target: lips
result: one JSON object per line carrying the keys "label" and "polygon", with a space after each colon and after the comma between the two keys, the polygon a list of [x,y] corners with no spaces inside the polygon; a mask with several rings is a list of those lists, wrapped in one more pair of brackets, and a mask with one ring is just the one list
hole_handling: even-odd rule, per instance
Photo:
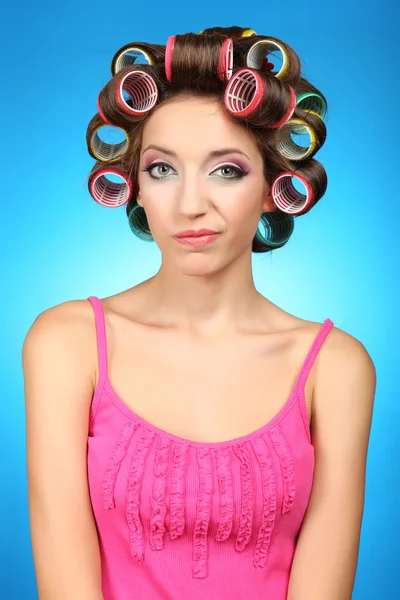
{"label": "lips", "polygon": [[183,244],[187,246],[195,248],[196,247],[200,247],[208,245],[212,243],[216,239],[217,239],[220,234],[219,233],[210,234],[199,236],[192,236],[180,238],[175,236],[178,243]]}
{"label": "lips", "polygon": [[204,229],[196,230],[188,230],[177,233],[174,237],[179,238],[187,238],[200,237],[208,235],[214,235],[218,233],[217,231],[203,228]]}

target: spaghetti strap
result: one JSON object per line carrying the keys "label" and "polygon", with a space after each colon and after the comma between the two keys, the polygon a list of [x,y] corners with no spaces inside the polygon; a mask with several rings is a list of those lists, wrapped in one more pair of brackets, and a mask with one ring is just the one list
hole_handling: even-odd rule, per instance
{"label": "spaghetti strap", "polygon": [[107,347],[105,320],[105,318],[103,306],[99,298],[95,296],[90,296],[87,298],[92,304],[95,316],[95,321],[97,340],[97,347],[99,371],[99,376],[98,387],[103,384],[107,376],[108,372]]}
{"label": "spaghetti strap", "polygon": [[323,343],[327,336],[334,326],[333,322],[328,317],[324,322],[320,328],[308,353],[305,359],[295,385],[296,395],[302,415],[305,430],[308,442],[312,444],[310,424],[311,424],[311,416],[308,415],[308,411],[306,403],[305,390],[305,386],[308,376]]}
{"label": "spaghetti strap", "polygon": [[315,361],[319,351],[322,345],[328,334],[334,326],[334,324],[328,317],[324,322],[317,335],[306,357],[300,372],[297,385],[304,390],[305,385],[309,374],[312,367]]}

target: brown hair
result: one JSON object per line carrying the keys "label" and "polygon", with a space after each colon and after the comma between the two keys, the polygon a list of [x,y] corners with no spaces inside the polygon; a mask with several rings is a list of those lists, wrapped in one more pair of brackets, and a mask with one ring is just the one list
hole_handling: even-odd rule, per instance
{"label": "brown hair", "polygon": [[[224,104],[224,93],[229,82],[220,78],[217,71],[222,47],[228,37],[233,41],[233,77],[238,70],[249,66],[249,51],[259,40],[267,40],[284,49],[287,58],[285,67],[277,75],[265,67],[266,62],[251,64],[251,70],[255,71],[262,77],[263,93],[262,101],[252,113],[235,117],[256,142],[264,160],[264,175],[269,185],[282,173],[296,174],[306,180],[312,192],[312,203],[304,211],[286,211],[279,209],[261,214],[261,221],[269,235],[262,235],[258,232],[253,238],[252,251],[256,253],[265,252],[284,245],[290,237],[294,227],[294,217],[309,211],[324,194],[327,186],[327,175],[322,165],[313,157],[326,140],[326,127],[323,119],[328,104],[322,93],[300,75],[301,69],[299,57],[290,46],[277,38],[258,35],[252,30],[236,26],[208,28],[200,34],[190,33],[175,35],[172,60],[170,65],[171,81],[167,79],[165,65],[166,46],[135,41],[120,48],[113,58],[111,64],[112,78],[100,92],[98,100],[99,113],[89,123],[86,136],[89,154],[98,159],[89,175],[89,184],[100,170],[124,174],[127,181],[131,182],[125,204],[131,230],[141,239],[153,240],[144,209],[138,205],[136,200],[138,171],[143,128],[147,115],[168,102],[184,99],[192,95],[204,97]],[[135,71],[149,74],[156,86],[156,102],[151,109],[139,116],[135,113],[132,99],[125,100],[125,109],[116,100],[117,87],[121,85],[121,77]],[[94,151],[93,140],[98,129],[106,124],[121,128],[126,134],[126,141],[112,146],[113,150],[102,155]],[[304,131],[304,125],[314,133],[313,149],[303,157],[290,158],[293,152],[282,152],[284,133],[288,143],[294,145],[289,133]],[[299,97],[308,97],[306,102],[297,101],[290,118],[281,127],[274,127],[288,112],[293,92]],[[132,48],[139,49],[149,60],[149,64],[139,64],[128,55]]]}

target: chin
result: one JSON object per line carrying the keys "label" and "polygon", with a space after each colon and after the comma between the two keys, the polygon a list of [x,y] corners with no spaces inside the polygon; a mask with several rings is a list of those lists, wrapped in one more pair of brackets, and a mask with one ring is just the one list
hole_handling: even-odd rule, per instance
{"label": "chin", "polygon": [[[202,255],[198,252],[187,256],[184,260],[175,261],[175,267],[181,274],[189,276],[197,276],[199,277],[216,275],[229,265],[231,261],[226,256],[224,261],[211,256]],[[193,255],[197,253],[197,257]]]}

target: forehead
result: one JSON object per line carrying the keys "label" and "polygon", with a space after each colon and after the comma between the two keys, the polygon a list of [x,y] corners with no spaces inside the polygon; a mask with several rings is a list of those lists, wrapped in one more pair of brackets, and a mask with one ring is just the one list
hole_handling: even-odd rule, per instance
{"label": "forehead", "polygon": [[219,145],[239,146],[245,153],[257,153],[257,147],[255,142],[245,129],[237,123],[220,102],[204,98],[193,97],[173,100],[155,109],[147,119],[143,129],[142,146],[152,143],[162,146],[167,146],[178,151],[180,146],[195,145],[211,148]]}

